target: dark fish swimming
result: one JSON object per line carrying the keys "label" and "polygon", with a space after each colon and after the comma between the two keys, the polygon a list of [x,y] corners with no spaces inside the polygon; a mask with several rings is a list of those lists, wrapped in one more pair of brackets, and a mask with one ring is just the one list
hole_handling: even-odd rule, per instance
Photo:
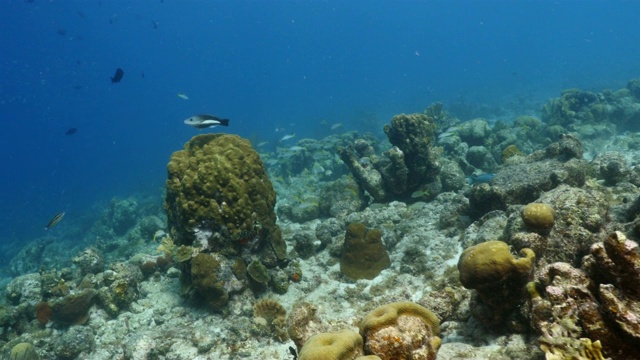
{"label": "dark fish swimming", "polygon": [[77,132],[77,128],[72,128],[74,127],[70,128],[64,133],[67,135],[72,135],[76,133]]}
{"label": "dark fish swimming", "polygon": [[184,123],[190,126],[194,127],[198,129],[203,129],[211,127],[219,126],[228,126],[229,119],[224,119],[210,115],[202,114],[200,115],[196,115],[184,120]]}
{"label": "dark fish swimming", "polygon": [[45,230],[49,230],[50,229],[56,225],[62,220],[65,215],[65,212],[61,212],[57,214],[48,222],[49,223],[45,226]]}
{"label": "dark fish swimming", "polygon": [[124,72],[121,68],[117,68],[116,72],[115,70],[115,74],[111,79],[112,83],[115,83],[120,82],[124,74]]}

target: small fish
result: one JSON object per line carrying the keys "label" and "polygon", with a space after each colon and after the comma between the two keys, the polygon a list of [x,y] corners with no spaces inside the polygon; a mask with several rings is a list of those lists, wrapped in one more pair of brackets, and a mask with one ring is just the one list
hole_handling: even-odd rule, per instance
{"label": "small fish", "polygon": [[292,134],[286,135],[281,138],[281,141],[284,141],[289,140],[295,137],[295,135],[293,132]]}
{"label": "small fish", "polygon": [[124,74],[124,72],[121,68],[117,68],[114,75],[111,79],[112,83],[115,83],[120,82]]}
{"label": "small fish", "polygon": [[470,185],[477,184],[485,183],[489,183],[495,176],[495,174],[491,173],[486,173],[481,175],[473,176],[468,176],[467,179]]}
{"label": "small fish", "polygon": [[184,120],[185,124],[192,126],[198,129],[203,129],[220,125],[223,126],[228,126],[229,119],[222,119],[214,116],[203,114],[200,115],[196,115]]}
{"label": "small fish", "polygon": [[261,142],[256,145],[258,147],[263,147],[269,143],[265,141],[263,142]]}
{"label": "small fish", "polygon": [[64,133],[67,135],[72,135],[76,133],[78,129],[73,127],[71,128],[70,128]]}
{"label": "small fish", "polygon": [[61,212],[57,214],[48,222],[49,223],[45,226],[45,230],[49,230],[50,229],[56,225],[62,220],[65,215],[65,212]]}
{"label": "small fish", "polygon": [[417,190],[419,191],[415,191],[411,194],[411,198],[415,199],[428,196],[428,192],[424,190]]}
{"label": "small fish", "polygon": [[293,356],[293,360],[297,360],[298,359],[298,355],[296,349],[292,348],[294,347],[289,346],[289,351],[292,356]]}
{"label": "small fish", "polygon": [[304,147],[298,146],[293,146],[289,148],[292,151],[296,152],[300,151],[304,151],[305,149]]}
{"label": "small fish", "polygon": [[162,229],[158,230],[154,233],[153,240],[156,241],[158,239],[162,239],[167,235]]}
{"label": "small fish", "polygon": [[343,124],[341,123],[335,123],[337,124],[333,124],[330,128],[330,130],[334,131],[335,130],[339,129],[343,127]]}
{"label": "small fish", "polygon": [[178,93],[178,95],[177,96],[182,99],[187,100],[189,100],[189,98],[186,94]]}
{"label": "small fish", "polygon": [[157,21],[153,21],[152,19],[152,25],[154,29],[158,29],[158,27],[159,23]]}

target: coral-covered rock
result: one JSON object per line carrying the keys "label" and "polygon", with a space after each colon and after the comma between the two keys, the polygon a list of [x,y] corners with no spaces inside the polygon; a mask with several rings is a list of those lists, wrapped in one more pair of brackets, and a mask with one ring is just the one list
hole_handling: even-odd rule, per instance
{"label": "coral-covered rock", "polygon": [[53,351],[56,355],[56,359],[65,360],[69,360],[81,358],[80,354],[84,353],[87,354],[95,347],[95,341],[94,339],[95,335],[91,327],[87,326],[73,326],[59,338],[55,342]]}
{"label": "coral-covered rock", "polygon": [[374,229],[367,230],[364,224],[360,223],[352,223],[347,227],[340,265],[340,269],[343,274],[352,280],[365,279],[374,279],[381,271],[390,266],[390,259],[381,238],[382,234],[380,230]]}
{"label": "coral-covered rock", "polygon": [[[413,192],[427,188],[431,189],[430,197],[435,197],[442,187],[438,178],[441,166],[439,161],[441,154],[441,149],[435,146],[435,124],[433,119],[426,114],[401,114],[393,117],[390,124],[385,125],[384,130],[393,147],[378,156],[371,154],[370,147],[352,145],[339,148],[338,153],[353,175],[357,183],[373,197],[376,202],[385,202],[396,199],[410,199]],[[432,186],[435,182],[439,186]]]}
{"label": "coral-covered rock", "polygon": [[299,360],[353,360],[363,355],[362,348],[363,342],[362,338],[359,334],[349,330],[343,330],[338,332],[328,333],[323,333],[315,335],[308,339],[300,351],[299,356]]}
{"label": "coral-covered rock", "polygon": [[204,253],[200,253],[194,257],[191,263],[191,279],[194,289],[200,298],[204,299],[213,310],[219,310],[228,300],[228,291],[225,289],[224,282],[221,275],[223,271],[221,262],[215,257]]}
{"label": "coral-covered rock", "polygon": [[551,190],[562,184],[581,187],[585,182],[588,165],[585,160],[581,159],[582,155],[580,143],[574,138],[566,136],[556,143],[550,144],[545,151],[536,152],[524,158],[522,162],[508,163],[501,167],[489,184],[484,183],[473,186],[468,195],[472,211],[478,217],[492,210],[505,210],[508,205],[519,204],[524,204],[534,201],[545,191]]}
{"label": "coral-covered rock", "polygon": [[300,350],[304,344],[312,335],[325,332],[327,331],[327,325],[323,323],[316,313],[317,309],[314,305],[306,302],[300,302],[293,305],[293,307],[286,319],[286,325],[287,333],[290,338],[295,344],[298,350]]}
{"label": "coral-covered rock", "polygon": [[376,355],[384,360],[403,359],[426,360],[434,360],[441,343],[439,336],[439,319],[429,310],[417,304],[409,302],[398,302],[384,305],[375,309],[365,316],[359,326],[361,335],[364,340],[364,349],[366,354]]}
{"label": "coral-covered rock", "polygon": [[61,324],[65,325],[84,324],[88,319],[88,312],[93,303],[95,291],[91,289],[85,289],[85,290],[73,292],[63,297],[51,301],[52,320]]}
{"label": "coral-covered rock", "polygon": [[404,157],[403,161],[408,170],[406,190],[410,193],[419,188],[420,186],[434,181],[440,170],[440,165],[438,161],[440,155],[439,151],[435,148],[435,122],[432,118],[424,114],[401,114],[393,117],[390,124],[385,125],[384,130],[391,144],[399,148]]}
{"label": "coral-covered rock", "polygon": [[73,263],[79,268],[81,277],[87,274],[96,274],[103,271],[105,265],[105,261],[103,257],[97,249],[91,248],[86,248],[83,252],[72,259]]}
{"label": "coral-covered rock", "polygon": [[605,152],[600,154],[593,160],[592,165],[599,179],[603,179],[607,185],[615,185],[630,178],[630,170],[627,164],[627,161],[622,154],[615,152]]}
{"label": "coral-covered rock", "polygon": [[640,277],[640,256],[637,243],[629,240],[620,232],[614,232],[602,243],[597,243],[592,246],[590,255],[583,259],[583,270],[577,269],[566,263],[553,263],[542,268],[536,275],[536,282],[528,285],[531,302],[531,322],[539,333],[541,347],[545,352],[555,354],[561,353],[570,355],[574,353],[600,351],[604,356],[616,359],[635,359],[640,357],[640,300],[638,296],[638,284]]}

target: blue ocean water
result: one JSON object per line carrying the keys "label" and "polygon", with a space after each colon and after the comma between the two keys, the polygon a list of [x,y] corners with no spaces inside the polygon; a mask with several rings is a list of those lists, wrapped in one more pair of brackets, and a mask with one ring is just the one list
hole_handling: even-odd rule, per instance
{"label": "blue ocean water", "polygon": [[[640,75],[640,45],[637,18],[639,1],[197,1],[159,0],[137,1],[86,0],[78,1],[0,1],[0,149],[3,161],[0,182],[0,243],[24,243],[44,234],[44,226],[55,213],[66,210],[68,219],[87,215],[97,202],[139,193],[160,195],[166,178],[166,164],[170,156],[196,133],[224,131],[276,145],[283,135],[295,133],[297,138],[326,136],[328,124],[343,123],[346,130],[379,132],[393,114],[421,111],[436,100],[448,104],[485,104],[491,106],[521,106],[513,111],[537,110],[536,106],[567,88],[597,89],[623,87],[628,80]],[[229,128],[200,131],[183,125],[182,120],[202,112],[232,119]],[[124,70],[122,82],[112,83],[110,79],[118,67]],[[68,128],[77,128],[76,134],[66,135]],[[188,101],[177,96],[186,93]]]}

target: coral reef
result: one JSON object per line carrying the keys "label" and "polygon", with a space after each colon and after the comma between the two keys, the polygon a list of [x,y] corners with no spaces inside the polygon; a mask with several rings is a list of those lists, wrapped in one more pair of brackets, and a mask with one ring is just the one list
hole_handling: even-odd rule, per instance
{"label": "coral reef", "polygon": [[365,225],[361,223],[352,223],[347,226],[340,264],[340,270],[344,275],[353,280],[364,279],[374,279],[381,271],[390,266],[390,260],[381,238],[382,234],[380,230],[374,229],[367,230]]}
{"label": "coral reef", "polygon": [[409,302],[395,302],[378,307],[365,316],[359,326],[361,335],[364,340],[364,347],[365,353],[375,355],[384,360],[400,359],[435,360],[437,352],[442,342],[438,336],[440,321],[431,311],[417,304]]}

